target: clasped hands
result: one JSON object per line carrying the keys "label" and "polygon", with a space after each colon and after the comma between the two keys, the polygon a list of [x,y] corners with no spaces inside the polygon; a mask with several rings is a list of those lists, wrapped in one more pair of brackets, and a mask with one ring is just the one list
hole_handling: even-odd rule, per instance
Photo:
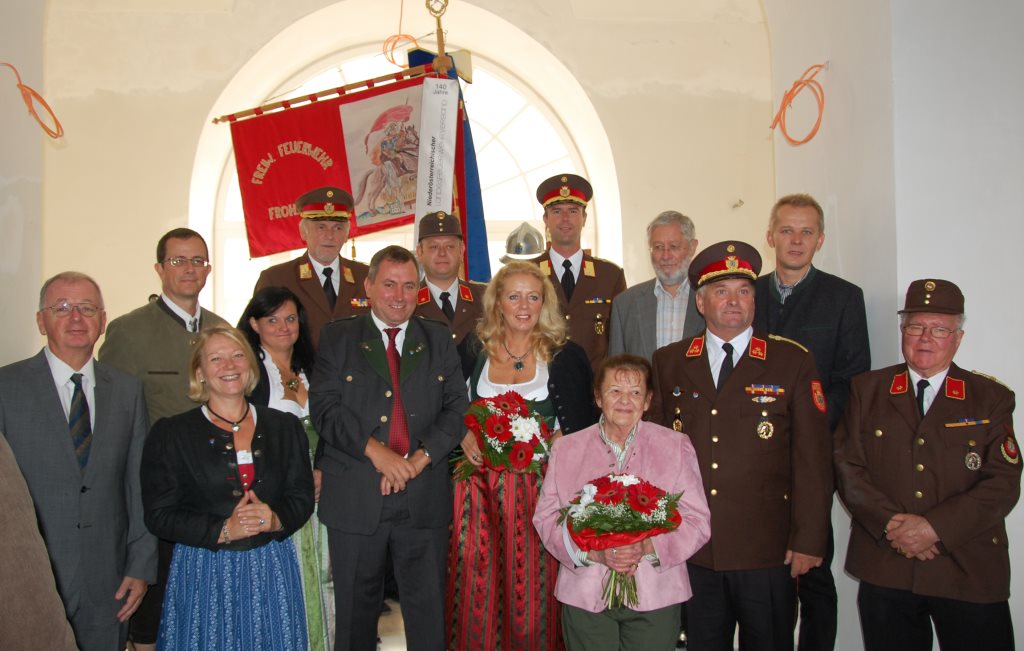
{"label": "clasped hands", "polygon": [[417,450],[407,458],[398,454],[376,439],[371,437],[366,446],[365,453],[370,460],[377,472],[381,475],[380,484],[381,494],[385,496],[405,490],[407,483],[419,475],[430,463],[430,459],[422,449]]}
{"label": "clasped hands", "polygon": [[603,564],[612,570],[627,575],[633,575],[636,571],[641,560],[645,555],[654,553],[654,547],[650,539],[645,539],[640,542],[602,550],[590,550],[587,554],[587,558],[590,562]]}
{"label": "clasped hands", "polygon": [[224,539],[223,531],[219,542],[225,542],[243,539],[265,532],[277,531],[283,528],[278,517],[271,509],[269,505],[261,501],[254,491],[248,490],[235,506],[230,517],[225,521],[227,535],[227,539]]}
{"label": "clasped hands", "polygon": [[929,522],[923,516],[911,514],[900,513],[893,515],[885,528],[885,536],[894,550],[909,559],[915,558],[922,561],[932,560],[941,553],[937,546],[939,538]]}

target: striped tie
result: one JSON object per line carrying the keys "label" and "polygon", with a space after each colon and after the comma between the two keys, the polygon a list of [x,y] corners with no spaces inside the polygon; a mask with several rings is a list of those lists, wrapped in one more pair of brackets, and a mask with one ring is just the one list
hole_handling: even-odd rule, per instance
{"label": "striped tie", "polygon": [[92,440],[92,434],[89,407],[82,386],[82,373],[74,373],[71,377],[74,387],[68,418],[70,432],[72,440],[80,466],[84,469],[88,461]]}

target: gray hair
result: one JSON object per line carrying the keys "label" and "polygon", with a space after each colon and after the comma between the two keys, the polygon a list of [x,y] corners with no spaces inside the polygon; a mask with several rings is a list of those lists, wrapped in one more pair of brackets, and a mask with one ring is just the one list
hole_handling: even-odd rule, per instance
{"label": "gray hair", "polygon": [[695,226],[690,218],[677,211],[671,210],[667,210],[662,212],[649,223],[646,230],[647,234],[648,243],[650,243],[653,231],[656,227],[670,225],[674,225],[679,228],[683,236],[688,242],[694,240],[696,235],[695,230]]}
{"label": "gray hair", "polygon": [[86,274],[75,271],[65,271],[57,274],[45,281],[40,291],[39,298],[39,310],[46,308],[45,301],[45,295],[51,285],[56,282],[60,281],[73,282],[87,282],[93,285],[97,292],[101,304],[96,307],[103,308],[103,302],[102,293],[98,284],[94,279]]}
{"label": "gray hair", "polygon": [[[966,313],[962,313],[958,315],[953,315],[958,317],[958,324],[957,329],[962,330],[964,325],[966,321]],[[907,317],[913,313],[899,313],[900,320],[900,324],[901,328],[906,322]]]}

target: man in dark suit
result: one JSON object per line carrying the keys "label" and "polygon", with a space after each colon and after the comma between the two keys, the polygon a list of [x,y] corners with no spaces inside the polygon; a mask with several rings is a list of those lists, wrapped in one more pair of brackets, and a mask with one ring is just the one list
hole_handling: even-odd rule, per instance
{"label": "man in dark suit", "polygon": [[324,325],[334,320],[367,313],[369,306],[363,287],[367,272],[367,265],[341,257],[340,252],[348,237],[353,200],[349,193],[337,187],[321,187],[308,192],[296,199],[296,207],[301,217],[299,224],[300,235],[307,244],[307,251],[297,258],[265,269],[257,281],[253,293],[269,286],[283,286],[295,293],[305,309],[314,346],[317,346]]}
{"label": "man in dark suit", "polygon": [[1010,571],[1005,519],[1020,497],[1021,455],[1013,431],[1014,394],[995,379],[959,368],[952,362],[964,334],[964,297],[957,285],[941,279],[924,279],[911,282],[901,315],[902,349],[906,363],[866,373],[855,378],[844,418],[836,432],[835,463],[840,495],[853,518],[845,569],[860,581],[858,603],[865,650],[930,651],[933,625],[942,649],[1013,649],[1014,635],[1008,602]]}
{"label": "man in dark suit", "polygon": [[[206,242],[198,232],[187,228],[176,228],[164,234],[157,243],[154,268],[161,281],[161,294],[144,305],[110,322],[104,342],[99,351],[99,361],[133,375],[142,381],[150,426],[161,418],[180,414],[195,407],[195,403],[188,398],[189,370],[192,346],[199,331],[218,325],[229,325],[219,316],[199,305],[199,296],[212,270]],[[158,544],[158,576],[131,621],[129,635],[135,651],[150,651],[155,649],[162,608],[166,577],[170,566],[173,544],[162,540]]]}
{"label": "man in dark suit", "polygon": [[587,218],[586,207],[593,194],[592,187],[586,179],[574,174],[560,174],[546,180],[539,185],[535,196],[544,209],[544,222],[550,234],[552,244],[543,255],[534,259],[545,274],[549,274],[557,292],[562,313],[566,318],[570,339],[584,348],[594,369],[608,354],[608,331],[612,300],[627,288],[622,268],[611,262],[593,257],[581,248],[581,234]]}
{"label": "man in dark suit", "polygon": [[422,217],[418,226],[418,241],[416,255],[424,271],[424,278],[418,291],[416,316],[436,320],[449,325],[454,343],[458,346],[466,335],[474,329],[482,313],[482,301],[486,285],[464,281],[459,278],[465,251],[460,221],[456,216],[440,211]]}
{"label": "man in dark suit", "polygon": [[[813,257],[824,243],[824,211],[814,198],[805,194],[792,194],[780,198],[772,208],[766,242],[775,250],[776,267],[773,273],[763,275],[756,280],[755,328],[796,340],[813,353],[826,399],[830,431],[834,431],[842,416],[853,377],[870,369],[870,354],[865,306],[862,289],[851,283],[812,266]],[[800,627],[798,648],[802,651],[830,651],[836,646],[838,597],[831,569],[835,543],[830,528],[828,549],[822,566],[812,569],[799,581]]]}
{"label": "man in dark suit", "polygon": [[318,516],[328,528],[336,598],[336,649],[358,651],[375,650],[377,616],[381,608],[386,555],[390,552],[400,593],[407,642],[411,651],[444,650],[444,593],[448,529],[452,515],[452,493],[446,457],[464,435],[463,415],[468,405],[467,391],[451,335],[442,323],[413,318],[419,281],[417,264],[411,252],[399,246],[388,246],[374,255],[364,287],[371,304],[371,313],[331,323],[324,330],[310,391],[311,415],[325,445],[319,467],[324,471]]}
{"label": "man in dark suit", "polygon": [[647,237],[655,278],[629,288],[617,296],[612,306],[608,355],[628,353],[651,359],[656,348],[694,336],[704,329],[705,322],[696,307],[695,292],[691,291],[688,279],[688,268],[698,246],[692,219],[676,211],[664,211],[647,226]]}
{"label": "man in dark suit", "polygon": [[[64,607],[82,651],[124,649],[128,621],[156,576],[156,540],[145,528],[140,489],[140,462],[148,426],[141,383],[134,377],[92,360],[94,345],[107,324],[99,286],[87,275],[66,271],[48,280],[42,288],[36,320],[48,343],[39,354],[0,369],[0,431],[4,432],[30,491]],[[13,593],[4,598],[19,599]]]}
{"label": "man in dark suit", "polygon": [[792,649],[797,578],[822,562],[826,547],[832,495],[831,443],[827,428],[825,399],[811,353],[795,342],[753,330],[754,282],[761,265],[756,249],[742,242],[721,242],[700,252],[690,266],[689,278],[697,293],[696,302],[708,325],[704,334],[656,350],[653,361],[654,396],[649,412],[650,419],[688,434],[695,448],[712,517],[712,539],[688,561],[693,597],[687,604],[689,649],[730,649],[738,623],[741,647],[747,651]]}

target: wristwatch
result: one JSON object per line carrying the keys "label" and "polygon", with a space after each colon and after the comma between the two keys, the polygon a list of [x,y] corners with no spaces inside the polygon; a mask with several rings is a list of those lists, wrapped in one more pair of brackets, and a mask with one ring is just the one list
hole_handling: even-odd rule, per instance
{"label": "wristwatch", "polygon": [[656,552],[652,552],[652,553],[644,555],[644,559],[650,563],[654,567],[660,567],[660,560]]}

